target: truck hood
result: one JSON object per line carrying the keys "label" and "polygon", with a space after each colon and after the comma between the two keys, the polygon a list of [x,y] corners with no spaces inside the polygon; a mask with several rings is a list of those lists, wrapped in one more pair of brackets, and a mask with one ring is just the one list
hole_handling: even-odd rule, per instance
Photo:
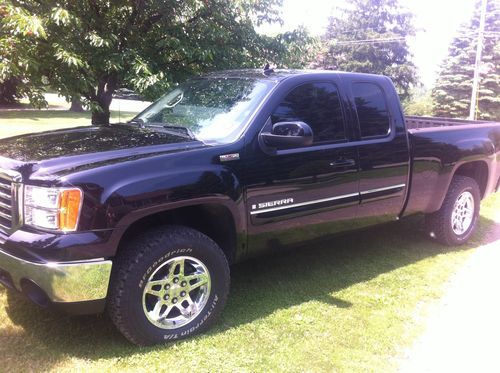
{"label": "truck hood", "polygon": [[109,164],[124,158],[147,156],[153,154],[175,152],[206,146],[203,142],[195,141],[173,133],[160,132],[132,125],[121,124],[106,126],[88,126],[23,135],[0,140],[0,167],[16,170],[22,174],[24,180],[34,173],[43,169],[43,175],[62,173],[66,174],[71,171],[83,167],[87,168],[96,167],[104,162]]}

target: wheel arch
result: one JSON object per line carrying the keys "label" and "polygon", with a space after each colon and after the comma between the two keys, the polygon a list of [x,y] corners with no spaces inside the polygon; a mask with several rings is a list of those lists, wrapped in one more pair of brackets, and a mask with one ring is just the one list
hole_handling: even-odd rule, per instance
{"label": "wheel arch", "polygon": [[476,181],[479,187],[481,195],[482,200],[485,196],[488,182],[489,172],[489,168],[487,162],[483,160],[478,160],[460,164],[453,173],[452,178],[458,175],[470,177]]}
{"label": "wheel arch", "polygon": [[124,242],[127,242],[144,232],[150,229],[163,225],[177,225],[189,227],[197,230],[206,235],[219,245],[230,264],[235,262],[238,256],[238,248],[240,245],[239,238],[242,235],[238,235],[239,223],[231,209],[222,203],[208,202],[201,203],[170,208],[140,216],[128,222],[127,226],[121,230],[120,235],[117,239],[116,254],[118,254]]}
{"label": "wheel arch", "polygon": [[[457,176],[464,176],[469,177],[478,183],[480,194],[480,198],[483,199],[488,193],[489,188],[488,183],[490,171],[488,162],[485,160],[476,160],[478,159],[458,163],[448,168],[442,167],[438,175],[437,174],[435,183],[431,184],[432,193],[427,193],[428,202],[424,205],[421,208],[418,212],[423,212],[427,214],[433,213],[441,209],[449,190],[453,180]],[[415,193],[415,189],[412,189],[413,193]],[[416,209],[413,205],[412,209]],[[423,186],[428,188],[430,186]]]}

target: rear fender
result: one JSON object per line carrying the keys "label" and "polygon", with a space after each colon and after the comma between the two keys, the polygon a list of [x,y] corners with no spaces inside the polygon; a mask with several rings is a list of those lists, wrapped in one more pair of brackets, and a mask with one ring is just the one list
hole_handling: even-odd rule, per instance
{"label": "rear fender", "polygon": [[[449,163],[442,164],[441,172],[438,178],[437,188],[435,189],[434,198],[432,199],[427,212],[433,212],[440,209],[446,196],[450,185],[453,178],[459,171],[464,166],[473,162],[481,162],[486,165],[488,174],[487,177],[488,183],[483,189],[483,198],[493,191],[495,187],[493,178],[490,177],[495,167],[496,161],[494,144],[490,140],[482,139],[468,139],[456,142],[456,146],[459,153],[459,158]],[[480,180],[476,181],[480,184]]]}

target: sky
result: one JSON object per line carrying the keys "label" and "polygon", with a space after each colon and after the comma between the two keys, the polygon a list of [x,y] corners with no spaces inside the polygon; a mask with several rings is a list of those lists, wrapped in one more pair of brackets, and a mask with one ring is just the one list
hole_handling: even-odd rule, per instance
{"label": "sky", "polygon": [[[431,88],[436,78],[439,65],[446,56],[449,45],[458,29],[459,25],[469,20],[474,6],[474,0],[400,0],[401,4],[415,14],[414,24],[418,31],[415,37],[408,40],[413,56],[413,60],[418,68],[421,80],[427,88]],[[318,36],[323,33],[327,25],[328,17],[349,0],[283,0],[282,16],[284,21],[284,25],[265,25],[260,28],[261,32],[271,34],[291,30],[300,25],[305,26],[312,35]]]}

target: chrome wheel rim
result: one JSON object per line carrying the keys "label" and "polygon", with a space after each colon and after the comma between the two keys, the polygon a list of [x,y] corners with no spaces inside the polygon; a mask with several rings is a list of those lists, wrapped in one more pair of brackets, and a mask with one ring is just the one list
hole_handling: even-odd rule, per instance
{"label": "chrome wheel rim", "polygon": [[144,314],[152,324],[163,329],[175,329],[185,325],[197,317],[206,305],[210,292],[211,280],[209,271],[201,261],[192,257],[182,256],[173,258],[165,262],[151,274],[144,288],[142,301]]}
{"label": "chrome wheel rim", "polygon": [[470,192],[466,191],[459,195],[459,196],[455,202],[451,218],[452,229],[455,234],[460,235],[464,234],[470,227],[472,223],[474,215],[474,200],[473,196]]}

